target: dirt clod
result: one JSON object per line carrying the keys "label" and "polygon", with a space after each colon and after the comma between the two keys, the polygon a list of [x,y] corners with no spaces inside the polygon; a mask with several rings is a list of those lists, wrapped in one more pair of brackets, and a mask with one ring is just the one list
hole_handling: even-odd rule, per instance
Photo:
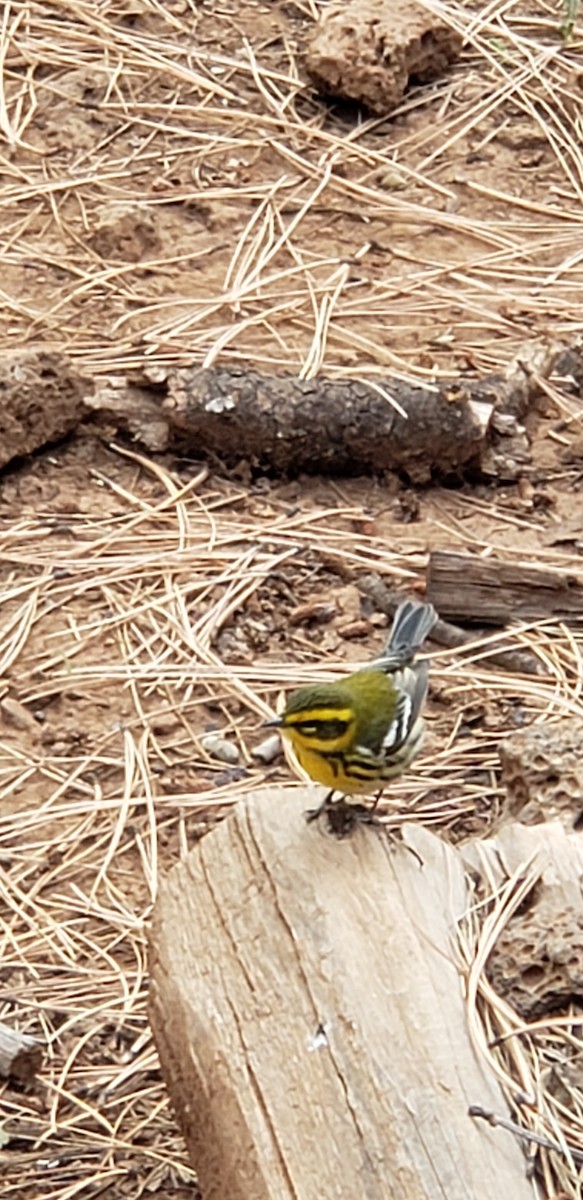
{"label": "dirt clod", "polygon": [[97,226],[89,239],[90,246],[104,259],[119,259],[130,262],[137,262],[145,258],[152,257],[161,250],[161,243],[154,216],[146,204],[138,202],[112,202],[103,206],[97,213]]}
{"label": "dirt clod", "polygon": [[25,456],[40,447],[60,440],[77,426],[84,411],[83,399],[85,390],[91,387],[72,367],[67,357],[61,354],[30,350],[5,352],[0,359],[0,468],[16,458]]}
{"label": "dirt clod", "polygon": [[354,0],[352,3],[338,5],[325,11],[309,48],[306,63],[309,74],[318,88],[325,94],[362,103],[374,113],[385,116],[399,104],[408,85],[412,83],[426,83],[439,77],[459,55],[462,43],[461,35],[433,13],[411,0]]}

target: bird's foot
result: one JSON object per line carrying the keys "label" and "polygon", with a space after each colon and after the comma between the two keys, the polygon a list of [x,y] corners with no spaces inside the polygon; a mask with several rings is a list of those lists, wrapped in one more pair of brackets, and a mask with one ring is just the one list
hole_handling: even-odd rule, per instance
{"label": "bird's foot", "polygon": [[308,824],[318,819],[322,814],[326,814],[328,831],[332,833],[339,838],[349,836],[358,824],[381,827],[382,823],[374,814],[374,809],[364,804],[351,802],[343,796],[334,801],[334,792],[329,792],[318,807],[307,811],[306,818]]}

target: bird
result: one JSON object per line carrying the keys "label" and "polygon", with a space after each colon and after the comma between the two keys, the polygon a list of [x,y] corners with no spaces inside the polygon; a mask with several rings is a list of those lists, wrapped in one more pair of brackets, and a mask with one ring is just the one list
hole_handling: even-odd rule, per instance
{"label": "bird", "polygon": [[377,792],[372,807],[352,804],[371,821],[386,784],[404,772],[421,749],[425,731],[422,710],[428,687],[428,660],[415,661],[417,653],[439,617],[431,604],[405,600],[397,608],[386,646],[380,657],[337,682],[308,685],[293,691],[278,719],[268,722],[290,740],[300,765],[313,780],[329,789],[322,803],[306,815],[310,821],[339,804],[346,806],[351,798]]}

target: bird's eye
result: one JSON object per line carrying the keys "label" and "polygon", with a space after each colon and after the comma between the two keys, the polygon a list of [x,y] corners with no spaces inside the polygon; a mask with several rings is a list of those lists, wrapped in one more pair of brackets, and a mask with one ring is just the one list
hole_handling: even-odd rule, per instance
{"label": "bird's eye", "polygon": [[345,735],[349,726],[348,721],[341,719],[332,718],[328,719],[299,722],[295,727],[301,735],[307,738],[317,738],[324,741],[333,741]]}

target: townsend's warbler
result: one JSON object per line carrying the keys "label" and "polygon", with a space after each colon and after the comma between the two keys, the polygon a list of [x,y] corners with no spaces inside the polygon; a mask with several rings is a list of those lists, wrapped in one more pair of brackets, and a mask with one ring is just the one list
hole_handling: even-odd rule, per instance
{"label": "townsend's warbler", "polygon": [[308,815],[311,819],[330,806],[337,791],[343,796],[354,796],[376,791],[375,808],[386,782],[401,774],[420,750],[424,735],[424,723],[421,712],[427,689],[428,665],[426,660],[414,665],[414,657],[437,620],[437,614],[431,605],[405,601],[398,607],[384,653],[368,666],[349,675],[339,682],[310,685],[293,692],[282,715],[273,724],[289,737],[300,764],[309,776],[330,789],[321,806]]}

